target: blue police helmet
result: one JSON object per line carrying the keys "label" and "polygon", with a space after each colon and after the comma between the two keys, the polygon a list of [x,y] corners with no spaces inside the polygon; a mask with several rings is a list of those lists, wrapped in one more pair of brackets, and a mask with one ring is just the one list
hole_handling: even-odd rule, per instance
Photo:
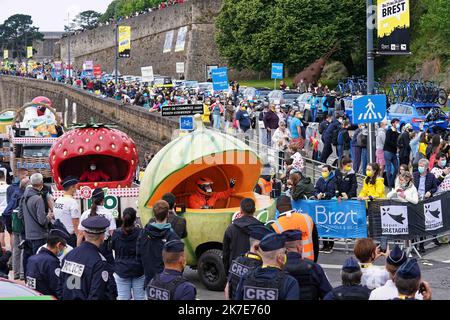
{"label": "blue police helmet", "polygon": [[400,266],[396,273],[396,276],[401,278],[404,279],[416,279],[421,277],[421,273],[420,268],[415,258],[408,260]]}
{"label": "blue police helmet", "polygon": [[96,215],[97,216],[91,216],[81,222],[81,225],[86,229],[85,232],[93,234],[100,234],[105,232],[110,225],[110,224],[109,220],[104,217]]}
{"label": "blue police helmet", "polygon": [[247,229],[250,237],[251,238],[258,240],[264,239],[263,238],[267,235],[275,232],[272,231],[272,230],[262,224],[256,224],[254,225],[249,225]]}
{"label": "blue police helmet", "polygon": [[355,259],[356,258],[350,257],[345,260],[343,265],[342,270],[346,272],[355,272],[360,270],[360,267],[357,260]]}
{"label": "blue police helmet", "polygon": [[407,259],[406,253],[402,250],[400,248],[398,245],[395,245],[387,258],[387,263],[394,266],[401,266]]}
{"label": "blue police helmet", "polygon": [[61,184],[64,189],[65,187],[65,189],[77,184],[79,182],[77,178],[73,176],[68,176],[63,180],[62,184]]}
{"label": "blue police helmet", "polygon": [[103,199],[105,197],[104,190],[101,188],[97,188],[93,191],[92,195],[92,199],[99,199],[97,198]]}
{"label": "blue police helmet", "polygon": [[286,237],[287,236],[280,234],[272,233],[263,237],[260,242],[259,246],[262,251],[266,252],[273,251],[281,249],[285,247]]}
{"label": "blue police helmet", "polygon": [[299,230],[287,230],[281,233],[286,236],[286,242],[290,242],[297,241],[301,240],[302,234],[303,233]]}
{"label": "blue police helmet", "polygon": [[184,250],[184,244],[182,241],[178,240],[172,240],[167,242],[166,242],[163,249],[164,251],[169,252],[177,253],[185,251]]}

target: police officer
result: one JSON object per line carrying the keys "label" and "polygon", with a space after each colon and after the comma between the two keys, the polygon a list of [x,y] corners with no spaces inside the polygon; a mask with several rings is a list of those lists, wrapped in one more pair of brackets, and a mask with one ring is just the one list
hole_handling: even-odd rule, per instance
{"label": "police officer", "polygon": [[261,224],[262,225],[251,225],[248,227],[250,246],[250,250],[245,254],[238,257],[232,261],[229,271],[227,285],[225,289],[225,295],[226,299],[234,299],[235,294],[237,286],[241,278],[245,274],[250,270],[252,270],[258,267],[262,266],[262,259],[257,253],[260,240],[268,234],[273,233],[270,229]]}
{"label": "police officer", "polygon": [[51,295],[55,297],[60,297],[61,289],[60,291],[59,279],[61,267],[59,258],[57,257],[64,253],[70,235],[60,230],[54,229],[49,232],[47,240],[46,247],[42,247],[36,255],[31,256],[28,260],[26,271],[26,285],[31,288],[45,295]]}
{"label": "police officer", "polygon": [[114,278],[110,276],[112,272],[111,268],[106,259],[100,252],[100,248],[104,241],[105,237],[105,232],[111,223],[104,217],[96,215],[89,217],[81,222],[84,228],[84,236],[86,241],[66,255],[62,262],[62,267],[60,276],[62,285],[62,300],[114,300],[117,292]]}
{"label": "police officer", "polygon": [[421,271],[416,259],[409,259],[404,263],[403,263],[397,271],[394,277],[394,281],[395,285],[398,290],[398,296],[392,300],[417,300],[415,297],[418,292],[422,294],[424,300],[432,300],[432,295],[431,288],[427,282],[421,280]]}
{"label": "police officer", "polygon": [[260,242],[258,251],[263,261],[263,266],[250,271],[242,277],[238,285],[235,296],[236,300],[299,300],[299,287],[297,281],[291,276],[286,273],[282,270],[286,262],[285,245],[286,239],[284,235],[272,233],[263,238]]}
{"label": "police officer", "polygon": [[356,259],[352,257],[348,257],[345,261],[342,268],[341,275],[343,285],[336,288],[331,291],[325,296],[324,300],[368,300],[371,292],[366,286],[362,286],[361,283],[362,273],[361,268]]}
{"label": "police officer", "polygon": [[164,265],[164,271],[153,278],[147,287],[147,296],[149,300],[195,300],[196,296],[196,287],[182,276],[186,263],[184,251],[184,243],[179,240],[172,240],[165,243],[162,253]]}
{"label": "police officer", "polygon": [[320,265],[308,259],[302,259],[302,252],[303,248],[302,243],[302,233],[298,230],[288,230],[283,232],[286,238],[287,261],[284,270],[297,279],[299,284],[300,296],[300,300],[316,300],[323,299],[327,293],[333,289]]}

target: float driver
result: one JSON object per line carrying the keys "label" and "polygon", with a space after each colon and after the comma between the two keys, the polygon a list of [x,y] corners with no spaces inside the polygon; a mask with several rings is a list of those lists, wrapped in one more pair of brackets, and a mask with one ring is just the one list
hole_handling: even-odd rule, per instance
{"label": "float driver", "polygon": [[90,164],[90,168],[85,171],[81,176],[79,180],[81,181],[79,182],[100,182],[109,181],[110,177],[105,173],[101,170],[99,168],[98,170],[95,162],[91,162]]}
{"label": "float driver", "polygon": [[224,199],[228,199],[232,195],[236,181],[235,179],[231,179],[229,185],[229,189],[225,191],[221,192],[213,192],[212,186],[214,182],[208,178],[200,178],[197,182],[197,191],[189,197],[188,202],[188,208],[197,209],[213,209],[215,206],[217,200]]}

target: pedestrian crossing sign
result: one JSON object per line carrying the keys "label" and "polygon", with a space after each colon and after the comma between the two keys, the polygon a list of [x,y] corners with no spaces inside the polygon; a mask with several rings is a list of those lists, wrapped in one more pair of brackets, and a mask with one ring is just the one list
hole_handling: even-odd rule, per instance
{"label": "pedestrian crossing sign", "polygon": [[366,95],[353,100],[353,124],[368,123],[377,123],[382,121],[386,116],[386,95]]}

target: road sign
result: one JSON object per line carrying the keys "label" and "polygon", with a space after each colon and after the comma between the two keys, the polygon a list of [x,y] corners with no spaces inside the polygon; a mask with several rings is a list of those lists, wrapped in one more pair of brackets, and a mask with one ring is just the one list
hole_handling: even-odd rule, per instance
{"label": "road sign", "polygon": [[283,63],[272,63],[272,74],[271,78],[274,79],[283,79]]}
{"label": "road sign", "polygon": [[353,100],[353,124],[366,123],[374,123],[381,122],[386,116],[386,95],[367,95]]}
{"label": "road sign", "polygon": [[223,67],[221,68],[213,69],[212,72],[213,90],[215,91],[219,91],[228,90],[229,86],[228,79],[228,71],[227,67]]}
{"label": "road sign", "polygon": [[196,104],[192,105],[174,105],[166,106],[162,107],[162,115],[163,117],[168,116],[192,116],[196,114],[200,114],[202,115],[204,111],[203,106],[202,104]]}
{"label": "road sign", "polygon": [[181,116],[179,120],[180,126],[180,130],[194,130],[194,120],[193,116]]}

